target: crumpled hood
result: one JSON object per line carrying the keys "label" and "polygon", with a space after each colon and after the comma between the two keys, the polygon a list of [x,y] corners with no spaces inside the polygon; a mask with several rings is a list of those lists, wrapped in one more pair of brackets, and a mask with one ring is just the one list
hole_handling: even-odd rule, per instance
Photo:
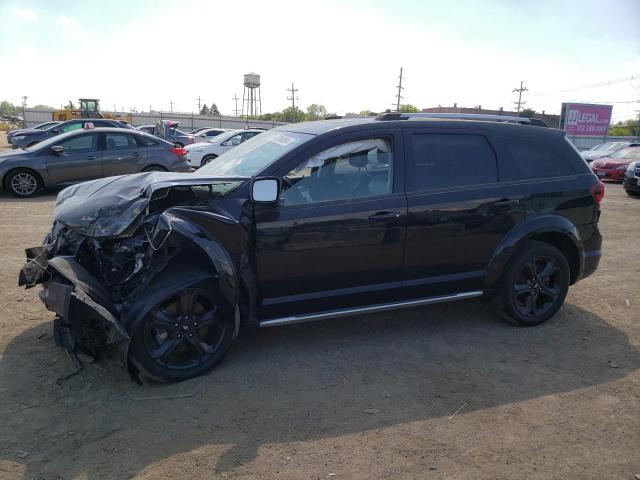
{"label": "crumpled hood", "polygon": [[157,172],[146,172],[137,174],[109,177],[81,183],[67,188],[60,192],[57,198],[54,210],[54,221],[68,228],[73,229],[86,236],[95,237],[111,237],[120,236],[145,210],[155,190],[171,186],[212,184],[221,181],[208,177],[199,177],[191,173]]}

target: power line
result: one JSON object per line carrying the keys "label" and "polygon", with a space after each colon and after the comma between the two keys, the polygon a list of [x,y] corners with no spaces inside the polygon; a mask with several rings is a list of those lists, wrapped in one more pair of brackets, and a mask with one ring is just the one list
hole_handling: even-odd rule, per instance
{"label": "power line", "polygon": [[640,75],[633,75],[633,76],[604,81],[579,86],[575,86],[561,89],[557,90],[558,91],[563,92],[582,89],[593,88],[615,84],[619,83],[623,83],[627,81],[632,82],[637,79],[640,79]]}
{"label": "power line", "polygon": [[287,89],[287,91],[291,92],[291,97],[287,96],[287,100],[291,100],[292,102],[293,121],[295,124],[296,118],[296,110],[295,101],[298,100],[296,93],[299,90],[294,88],[294,84],[292,81],[291,88],[292,89]]}
{"label": "power line", "polygon": [[516,88],[511,92],[517,92],[519,93],[518,97],[518,101],[513,103],[517,106],[517,112],[520,112],[521,108],[526,102],[522,100],[522,94],[524,91],[528,91],[528,89],[527,88],[523,86],[523,81],[521,81],[520,86],[520,88]]}
{"label": "power line", "polygon": [[238,95],[234,93],[234,97],[232,99],[235,103],[234,113],[236,117],[238,117],[238,113],[241,111],[238,108],[238,103],[239,97],[236,96]]}
{"label": "power line", "polygon": [[396,112],[400,112],[400,109],[401,99],[405,99],[401,95],[402,90],[404,89],[402,86],[403,73],[403,69],[401,66],[400,70],[399,81],[398,87],[397,85],[398,92],[396,96],[397,101],[396,104]]}

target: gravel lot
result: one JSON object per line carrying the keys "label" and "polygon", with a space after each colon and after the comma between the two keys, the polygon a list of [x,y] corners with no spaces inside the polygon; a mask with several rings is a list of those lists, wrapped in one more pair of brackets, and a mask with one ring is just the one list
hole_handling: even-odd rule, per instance
{"label": "gravel lot", "polygon": [[595,275],[571,288],[566,304],[554,319],[539,328],[516,328],[500,320],[478,300],[311,324],[263,330],[257,337],[241,339],[222,365],[209,375],[176,385],[135,385],[113,358],[89,365],[73,377],[74,365],[52,342],[52,316],[37,299],[38,288],[25,291],[16,286],[24,247],[38,245],[49,228],[55,193],[29,200],[16,200],[0,192],[0,444],[0,478],[38,479],[191,478],[367,479],[635,479],[640,477],[640,258],[637,249],[640,232],[640,199],[628,197],[618,184],[608,184],[600,226],[605,238],[603,261]]}

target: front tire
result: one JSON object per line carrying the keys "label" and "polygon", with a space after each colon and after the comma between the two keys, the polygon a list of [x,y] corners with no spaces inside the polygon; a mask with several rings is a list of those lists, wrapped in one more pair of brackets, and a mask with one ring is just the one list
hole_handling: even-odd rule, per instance
{"label": "front tire", "polygon": [[636,191],[625,189],[626,192],[629,196],[636,197],[640,196],[640,191]]}
{"label": "front tire", "polygon": [[224,357],[231,347],[238,331],[237,320],[221,313],[216,297],[216,284],[212,281],[205,281],[174,292],[152,308],[136,328],[131,345],[130,354],[135,365],[152,378],[167,382],[183,381],[200,375],[216,366]]}
{"label": "front tire", "polygon": [[43,188],[43,183],[39,174],[32,170],[24,168],[20,168],[12,171],[8,174],[5,183],[5,189],[13,195],[13,196],[21,198],[28,198],[38,196]]}
{"label": "front tire", "polygon": [[552,317],[562,305],[567,294],[570,280],[570,270],[567,260],[562,252],[552,245],[542,242],[533,241],[525,244],[520,249],[508,263],[501,279],[496,298],[496,304],[499,314],[504,318],[517,325],[524,326],[535,326],[543,323]]}

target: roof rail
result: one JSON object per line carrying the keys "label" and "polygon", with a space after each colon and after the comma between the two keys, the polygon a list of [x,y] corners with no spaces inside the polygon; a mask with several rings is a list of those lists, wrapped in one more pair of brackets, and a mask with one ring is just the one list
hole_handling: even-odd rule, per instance
{"label": "roof rail", "polygon": [[422,119],[453,119],[468,120],[487,121],[509,123],[547,127],[547,124],[541,120],[533,118],[497,115],[480,114],[444,113],[384,113],[375,118],[376,120],[383,121],[399,120]]}

